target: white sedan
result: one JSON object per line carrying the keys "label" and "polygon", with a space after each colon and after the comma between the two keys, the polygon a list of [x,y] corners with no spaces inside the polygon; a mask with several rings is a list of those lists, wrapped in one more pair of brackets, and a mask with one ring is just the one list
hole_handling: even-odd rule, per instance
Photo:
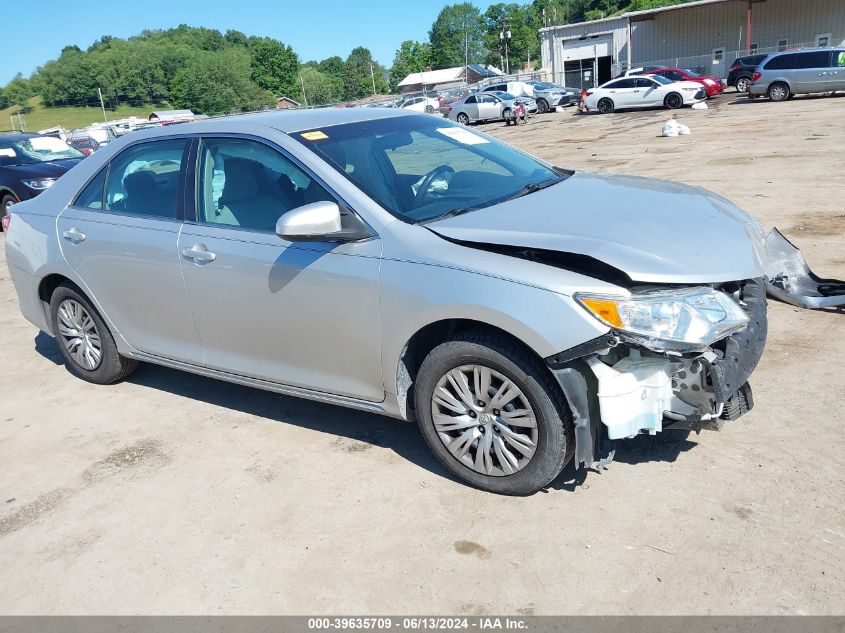
{"label": "white sedan", "polygon": [[654,107],[661,106],[673,109],[692,104],[706,99],[706,93],[702,84],[694,82],[684,81],[673,82],[657,75],[646,75],[614,79],[597,88],[590,89],[584,93],[582,104],[586,110],[597,110],[602,113],[609,113],[617,109]]}

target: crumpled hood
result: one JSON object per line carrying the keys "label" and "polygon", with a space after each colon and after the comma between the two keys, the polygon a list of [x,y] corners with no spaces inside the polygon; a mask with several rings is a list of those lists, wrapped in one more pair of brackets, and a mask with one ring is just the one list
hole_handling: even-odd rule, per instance
{"label": "crumpled hood", "polygon": [[504,203],[427,224],[427,228],[446,238],[468,243],[501,245],[587,255],[623,271],[634,281],[653,283],[716,283],[764,276],[760,258],[764,251],[762,229],[753,218],[723,198],[696,187],[653,179],[578,172],[561,183]]}

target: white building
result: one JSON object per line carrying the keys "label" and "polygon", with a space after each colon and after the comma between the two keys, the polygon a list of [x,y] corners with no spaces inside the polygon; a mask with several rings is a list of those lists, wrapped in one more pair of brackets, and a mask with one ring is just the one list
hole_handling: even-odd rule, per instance
{"label": "white building", "polygon": [[816,46],[836,46],[845,44],[845,0],[699,0],[689,3],[627,13],[620,16],[587,22],[548,27],[540,30],[543,69],[552,74],[555,82],[584,87],[602,84],[624,69],[649,64],[688,68],[707,74],[726,76],[731,63],[740,55]]}
{"label": "white building", "polygon": [[466,84],[472,84],[484,79],[502,75],[501,71],[492,67],[478,64],[468,64],[470,65],[444,69],[430,70],[410,74],[397,84],[401,93],[418,92],[428,90],[438,90],[451,88]]}

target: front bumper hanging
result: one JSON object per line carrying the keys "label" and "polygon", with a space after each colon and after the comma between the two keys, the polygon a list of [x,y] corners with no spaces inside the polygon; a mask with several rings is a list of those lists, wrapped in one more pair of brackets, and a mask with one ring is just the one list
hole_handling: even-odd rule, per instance
{"label": "front bumper hanging", "polygon": [[[766,295],[764,280],[747,281],[742,288],[742,303],[750,321],[745,329],[725,338],[704,354],[675,357],[642,350],[630,343],[620,343],[621,335],[613,332],[546,359],[569,404],[575,428],[576,449],[575,453],[576,467],[601,468],[612,462],[615,451],[614,440],[632,436],[644,431],[655,433],[664,429],[720,430],[725,421],[737,419],[753,408],[753,399],[748,379],[761,358],[767,336]],[[613,366],[604,363],[599,357],[618,345],[629,354]]]}

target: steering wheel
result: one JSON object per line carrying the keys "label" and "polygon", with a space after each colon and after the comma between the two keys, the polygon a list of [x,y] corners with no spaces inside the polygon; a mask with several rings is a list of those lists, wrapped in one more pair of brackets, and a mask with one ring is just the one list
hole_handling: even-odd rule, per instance
{"label": "steering wheel", "polygon": [[430,171],[425,175],[421,184],[417,191],[415,198],[418,205],[425,201],[429,193],[428,190],[435,178],[441,174],[454,173],[454,169],[448,165],[439,165]]}

